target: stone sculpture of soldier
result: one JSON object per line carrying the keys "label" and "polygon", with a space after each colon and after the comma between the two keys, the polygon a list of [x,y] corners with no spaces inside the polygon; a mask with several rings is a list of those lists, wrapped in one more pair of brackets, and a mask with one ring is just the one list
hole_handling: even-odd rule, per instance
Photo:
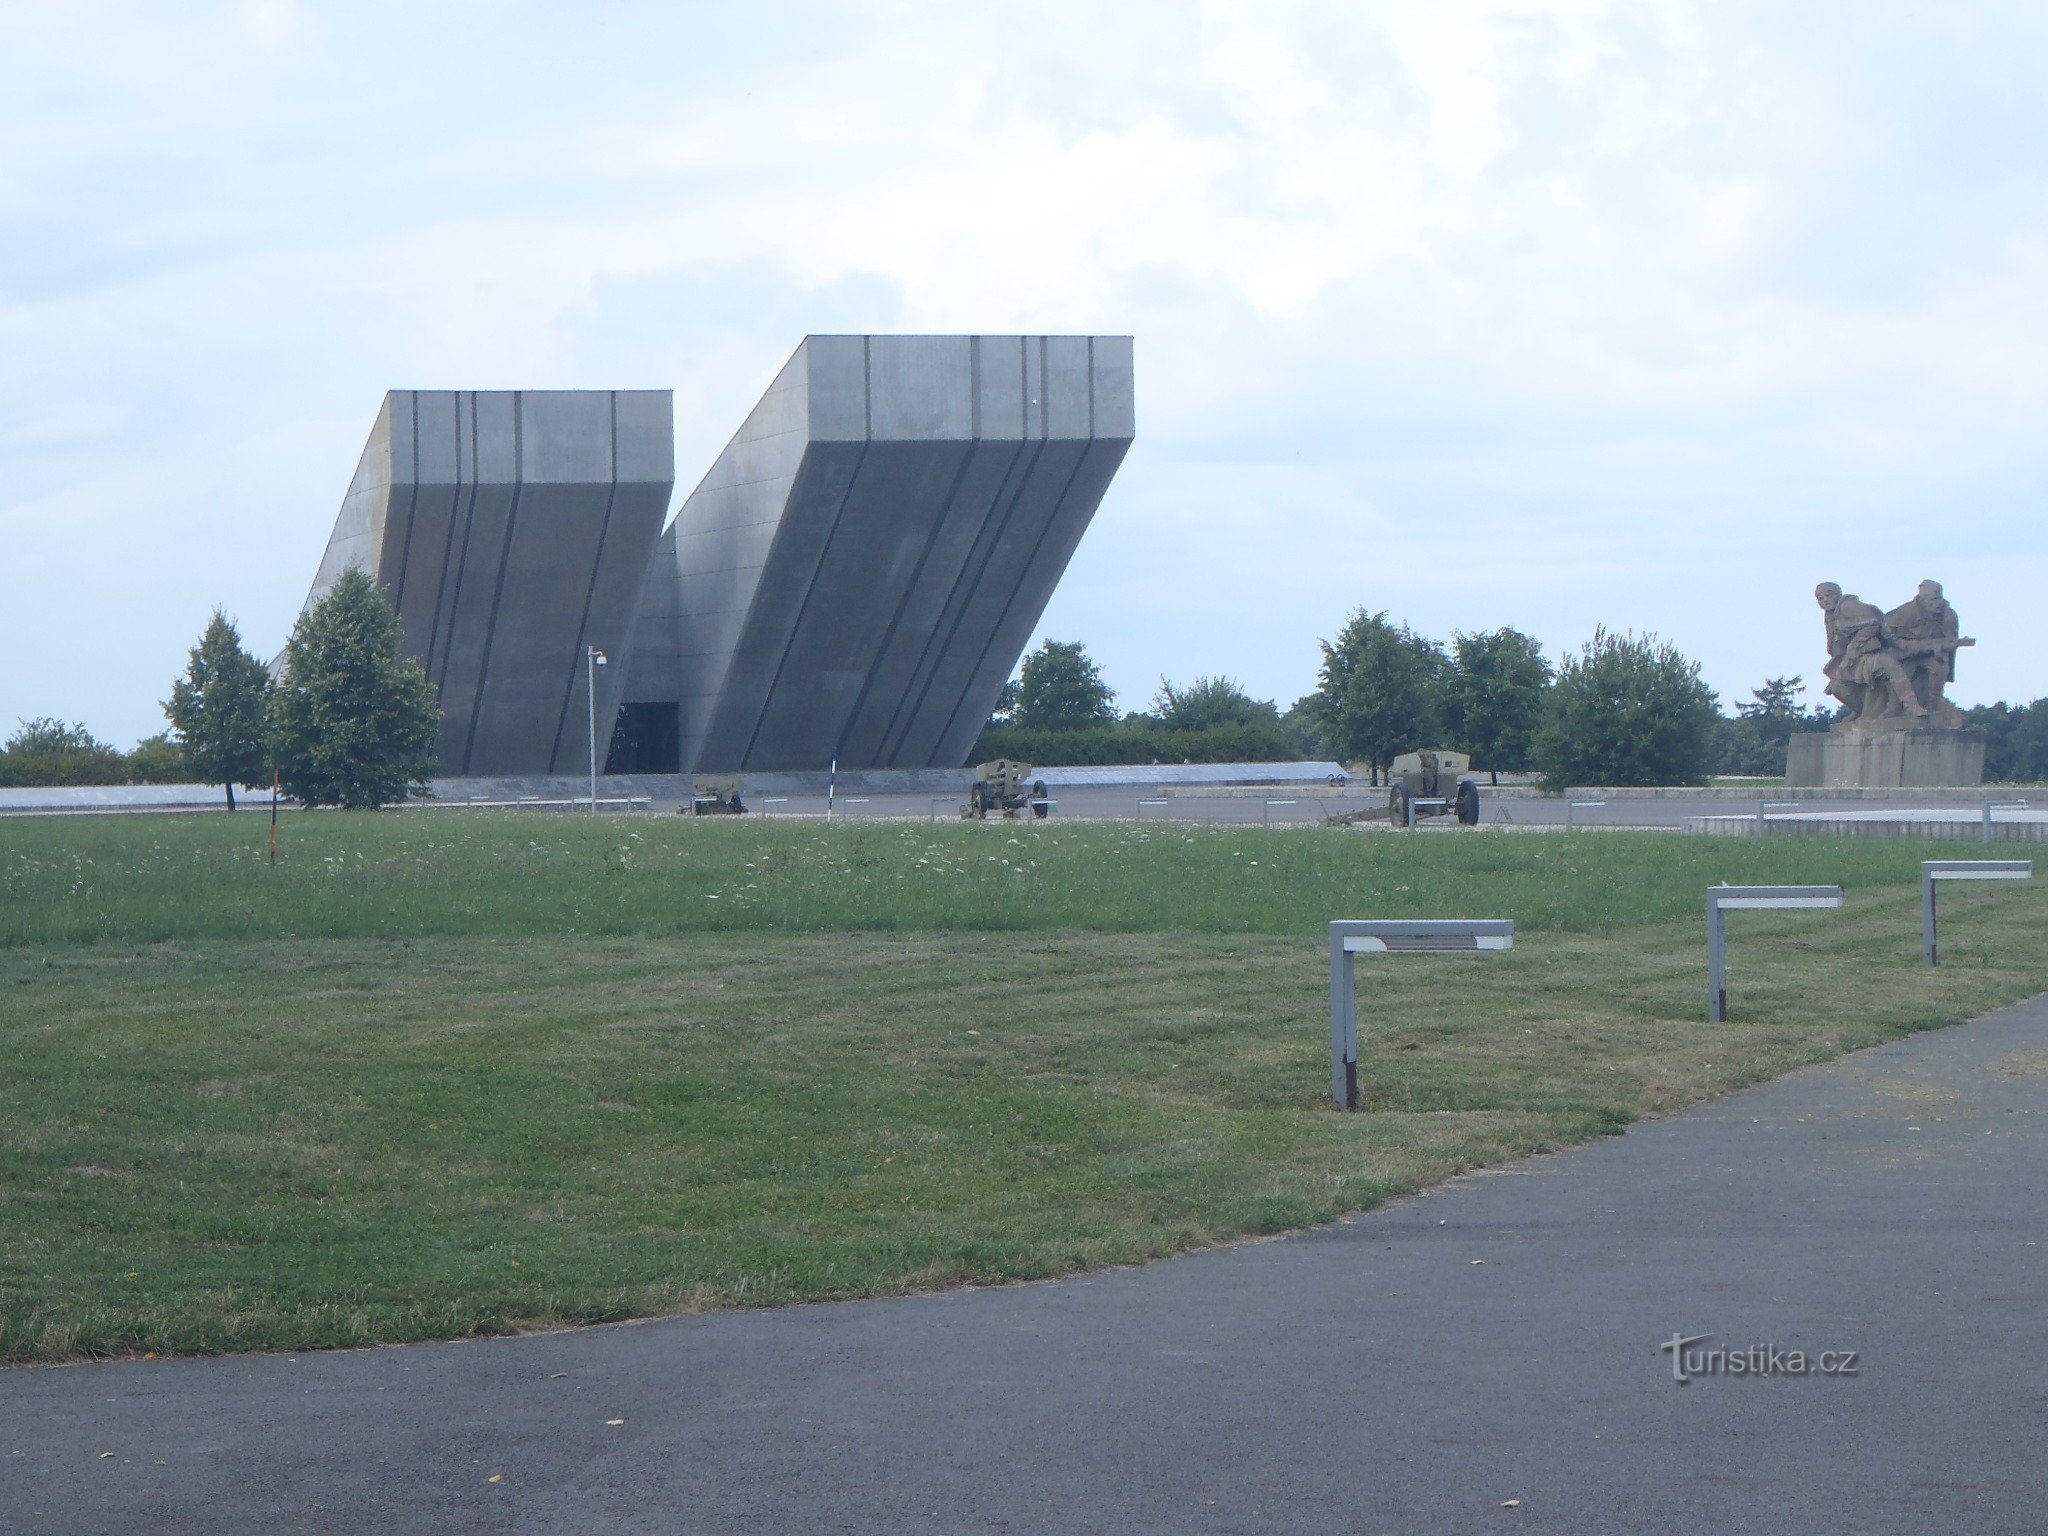
{"label": "stone sculpture of soldier", "polygon": [[1900,657],[1916,698],[1926,713],[1928,724],[1958,729],[1966,723],[1962,712],[1944,696],[1945,685],[1954,680],[1957,649],[1975,645],[1975,640],[1960,637],[1958,618],[1937,581],[1921,581],[1915,598],[1883,615],[1887,647]]}
{"label": "stone sculpture of soldier", "polygon": [[1845,725],[1870,726],[1904,715],[1918,722],[1928,714],[1899,655],[1888,645],[1883,612],[1828,581],[1815,588],[1815,597],[1824,614],[1828,646],[1828,661],[1825,667],[1826,692],[1841,701],[1850,716]]}

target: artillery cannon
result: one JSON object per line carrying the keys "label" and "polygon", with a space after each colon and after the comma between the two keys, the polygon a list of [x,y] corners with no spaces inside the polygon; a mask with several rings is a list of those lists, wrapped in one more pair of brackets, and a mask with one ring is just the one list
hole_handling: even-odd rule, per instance
{"label": "artillery cannon", "polygon": [[1468,777],[1470,762],[1469,755],[1443,749],[1425,749],[1396,756],[1389,770],[1388,818],[1397,826],[1410,824],[1410,817],[1451,814],[1463,825],[1475,825],[1479,818],[1479,793],[1477,783]]}
{"label": "artillery cannon", "polygon": [[1050,808],[1047,787],[1042,779],[1025,783],[1032,770],[1031,765],[1007,759],[997,759],[977,766],[967,801],[961,812],[962,818],[984,819],[992,809],[1013,820],[1027,805],[1036,819],[1045,819]]}
{"label": "artillery cannon", "polygon": [[696,815],[739,815],[745,813],[739,778],[733,777],[694,777],[693,782],[692,813]]}

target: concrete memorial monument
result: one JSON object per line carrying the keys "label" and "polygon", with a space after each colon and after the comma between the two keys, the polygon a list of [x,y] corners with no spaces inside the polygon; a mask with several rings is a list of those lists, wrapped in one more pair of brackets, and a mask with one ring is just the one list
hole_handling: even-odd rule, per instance
{"label": "concrete memorial monument", "polygon": [[675,471],[672,397],[668,391],[393,391],[385,398],[307,601],[318,601],[346,568],[362,568],[388,592],[443,707],[438,771],[455,776],[553,775],[578,770],[591,754],[615,773],[961,767],[1135,435],[1131,337],[1042,335],[808,336],[664,531]]}
{"label": "concrete memorial monument", "polygon": [[1857,787],[1973,786],[1982,782],[1985,734],[1967,727],[1962,712],[1945,697],[1945,686],[1955,678],[1956,651],[1976,643],[1960,634],[1960,623],[1937,581],[1922,581],[1914,599],[1886,612],[1827,581],[1816,587],[1815,598],[1823,613],[1827,647],[1826,692],[1841,702],[1843,713],[1830,731],[1795,734],[1788,743],[1788,786]]}

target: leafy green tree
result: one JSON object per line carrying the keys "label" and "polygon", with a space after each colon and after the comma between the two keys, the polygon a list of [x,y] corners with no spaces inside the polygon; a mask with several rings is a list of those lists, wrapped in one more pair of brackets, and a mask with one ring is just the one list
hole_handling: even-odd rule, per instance
{"label": "leafy green tree", "polygon": [[11,755],[22,757],[56,757],[68,755],[114,753],[116,749],[94,737],[82,723],[69,723],[53,717],[19,720],[17,730],[6,743],[5,750]]}
{"label": "leafy green tree", "polygon": [[1011,723],[1029,730],[1071,730],[1111,724],[1116,720],[1112,706],[1114,694],[1080,644],[1047,640],[1023,661]]}
{"label": "leafy green tree", "polygon": [[1652,635],[1615,634],[1601,628],[1577,655],[1565,659],[1547,696],[1547,708],[1536,741],[1536,762],[1546,786],[1589,785],[1686,785],[1704,782],[1719,713],[1716,693],[1701,679],[1699,665]]}
{"label": "leafy green tree", "polygon": [[46,717],[19,721],[19,727],[0,752],[0,786],[117,785],[128,782],[127,760],[115,747],[92,736],[83,725]]}
{"label": "leafy green tree", "polygon": [[1303,760],[1319,760],[1334,757],[1337,753],[1328,738],[1322,713],[1320,695],[1312,693],[1297,700],[1281,718],[1281,728],[1295,756]]}
{"label": "leafy green tree", "polygon": [[1800,699],[1805,687],[1802,676],[1771,678],[1751,695],[1751,699],[1737,704],[1735,718],[1718,721],[1712,769],[1718,773],[1778,777],[1785,772],[1788,739],[1796,731],[1826,724],[1823,716],[1808,713]]}
{"label": "leafy green tree", "polygon": [[401,656],[402,628],[387,596],[365,573],[351,568],[298,621],[286,646],[282,674],[272,692],[271,723],[284,790],[304,804],[372,808],[424,791],[441,716],[434,691],[417,659]]}
{"label": "leafy green tree", "polygon": [[1005,682],[991,711],[987,725],[991,727],[1006,725],[1013,720],[1019,701],[1019,684],[1013,679]]}
{"label": "leafy green tree", "polygon": [[1542,719],[1545,691],[1552,675],[1537,640],[1509,626],[1495,630],[1454,636],[1451,690],[1456,701],[1454,739],[1498,784],[1500,770],[1524,770],[1534,763],[1535,738]]}
{"label": "leafy green tree", "polygon": [[1278,726],[1280,717],[1274,702],[1253,699],[1229,677],[1198,677],[1192,685],[1180,689],[1164,678],[1153,703],[1153,715],[1169,730],[1205,730],[1223,726]]}
{"label": "leafy green tree", "polygon": [[165,784],[186,782],[192,771],[182,748],[168,733],[160,733],[140,741],[127,757],[129,782],[141,784]]}
{"label": "leafy green tree", "polygon": [[2034,784],[2048,781],[2048,698],[2040,698],[2023,707],[2002,703],[1972,707],[1967,713],[1968,725],[1987,732],[1986,777],[1991,782]]}
{"label": "leafy green tree", "polygon": [[236,625],[217,608],[198,643],[190,652],[186,675],[174,683],[171,698],[163,707],[178,736],[187,763],[200,782],[224,786],[228,810],[235,810],[234,784],[256,784],[269,775],[272,762],[269,728],[270,679],[263,664],[243,649]]}
{"label": "leafy green tree", "polygon": [[1371,613],[1358,609],[1334,642],[1324,641],[1317,709],[1330,743],[1344,759],[1367,762],[1376,785],[1380,770],[1402,752],[1433,745],[1441,729],[1449,663],[1439,644],[1389,621],[1385,612]]}

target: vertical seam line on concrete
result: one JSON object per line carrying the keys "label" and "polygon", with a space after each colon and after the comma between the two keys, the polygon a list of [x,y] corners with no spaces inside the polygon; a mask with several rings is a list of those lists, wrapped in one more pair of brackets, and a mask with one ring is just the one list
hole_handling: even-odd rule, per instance
{"label": "vertical seam line on concrete", "polygon": [[[915,702],[897,734],[896,752],[905,750],[930,697],[931,689],[979,588],[981,578],[999,545],[1031,472],[1027,467],[1006,509],[1002,501],[1030,443],[1030,336],[1020,336],[1017,354],[1019,365],[1019,443],[984,519],[982,534],[986,534],[993,519],[996,534],[983,550],[979,564],[975,565],[975,546],[971,546],[948,603],[952,608],[952,621],[945,629],[945,641],[934,651],[930,641],[927,646],[928,665]],[[929,759],[957,712],[957,707],[947,710],[934,737],[932,752],[912,752]],[[965,582],[966,598],[953,607],[953,599],[959,596]],[[1030,462],[1035,465],[1039,453],[1033,451]],[[944,625],[946,610],[942,609],[940,625]],[[936,641],[938,625],[931,640]]]}
{"label": "vertical seam line on concrete", "polygon": [[471,720],[465,745],[463,774],[467,775],[473,758],[475,740],[485,699],[495,634],[525,480],[523,454],[523,392],[515,392],[513,397],[514,411],[513,456],[513,492],[507,515],[505,531],[472,704]]}
{"label": "vertical seam line on concrete", "polygon": [[398,575],[393,596],[393,609],[402,617],[404,593],[409,565],[410,549],[416,524],[420,476],[420,428],[417,392],[411,392],[410,399],[412,454],[412,471],[406,518],[405,534],[401,549]]}
{"label": "vertical seam line on concrete", "polygon": [[[1055,500],[1050,514],[1021,569],[1019,582],[1006,599],[1001,613],[997,616],[973,669],[969,672],[967,688],[972,689],[974,679],[985,665],[988,655],[1037,562],[1052,528],[1058,524],[1080,470],[1086,463],[1093,444],[1084,445]],[[948,723],[949,727],[958,718],[959,710],[957,706]],[[963,690],[962,705],[967,702],[967,693]],[[939,741],[943,743],[945,733],[942,729]]]}
{"label": "vertical seam line on concrete", "polygon": [[[480,478],[480,437],[478,425],[479,409],[476,391],[469,391],[470,449],[466,504],[452,510],[442,581],[443,596],[436,608],[434,632],[437,639],[430,640],[429,671],[431,677],[436,645],[445,639],[445,648],[439,652],[440,670],[436,688],[444,690],[453,649],[463,572],[466,567]],[[462,502],[463,475],[461,418],[462,394],[458,391],[456,440],[458,503]],[[459,522],[462,534],[459,560],[456,547],[456,530]]]}
{"label": "vertical seam line on concrete", "polygon": [[1095,440],[1097,433],[1095,336],[1091,335],[1087,339],[1088,422],[1088,437],[1091,443]]}
{"label": "vertical seam line on concrete", "polygon": [[[923,712],[942,660],[970,606],[980,570],[984,570],[1014,509],[1016,495],[1011,495],[1011,484],[1029,444],[1020,438],[997,486],[974,542],[970,547],[925,646],[884,742],[884,750],[892,756],[902,752],[919,715]],[[978,566],[975,562],[975,549],[987,542]],[[993,539],[987,538],[991,524],[997,525]]]}
{"label": "vertical seam line on concrete", "polygon": [[864,439],[843,493],[819,548],[819,555],[798,605],[775,669],[763,694],[757,715],[735,769],[745,769],[749,766],[768,712],[772,705],[790,654],[800,633],[818,579],[845,511],[858,484],[872,441],[871,338],[863,337]]}
{"label": "vertical seam line on concrete", "polygon": [[[550,755],[549,773],[559,773],[559,757],[569,711],[576,688],[578,668],[585,660],[585,649],[588,644],[588,628],[597,582],[602,566],[619,481],[617,391],[610,391],[609,396],[610,431],[609,484],[588,586],[577,633],[577,644],[572,655],[567,685],[558,718],[558,725]],[[614,664],[620,664],[618,658],[608,658]]]}
{"label": "vertical seam line on concrete", "polygon": [[[962,486],[978,452],[979,440],[970,440],[930,533],[891,616],[853,705],[839,729],[835,742],[835,757],[858,719],[877,677],[887,660],[890,648],[915,595],[920,577],[952,514]],[[878,759],[884,756],[885,739],[877,739],[875,753]],[[888,766],[880,761],[875,766]]]}
{"label": "vertical seam line on concrete", "polygon": [[964,582],[966,594],[955,609],[943,643],[938,646],[914,710],[904,724],[900,747],[929,758],[958,713],[958,705],[942,706],[943,715],[929,751],[920,751],[910,745],[910,736],[931,695],[946,656],[954,644],[966,617],[972,612],[986,573],[1001,546],[1044,448],[1043,440],[1025,437],[1020,442],[990,515],[995,529],[976,563],[970,550],[971,574],[964,569],[955,593]]}

